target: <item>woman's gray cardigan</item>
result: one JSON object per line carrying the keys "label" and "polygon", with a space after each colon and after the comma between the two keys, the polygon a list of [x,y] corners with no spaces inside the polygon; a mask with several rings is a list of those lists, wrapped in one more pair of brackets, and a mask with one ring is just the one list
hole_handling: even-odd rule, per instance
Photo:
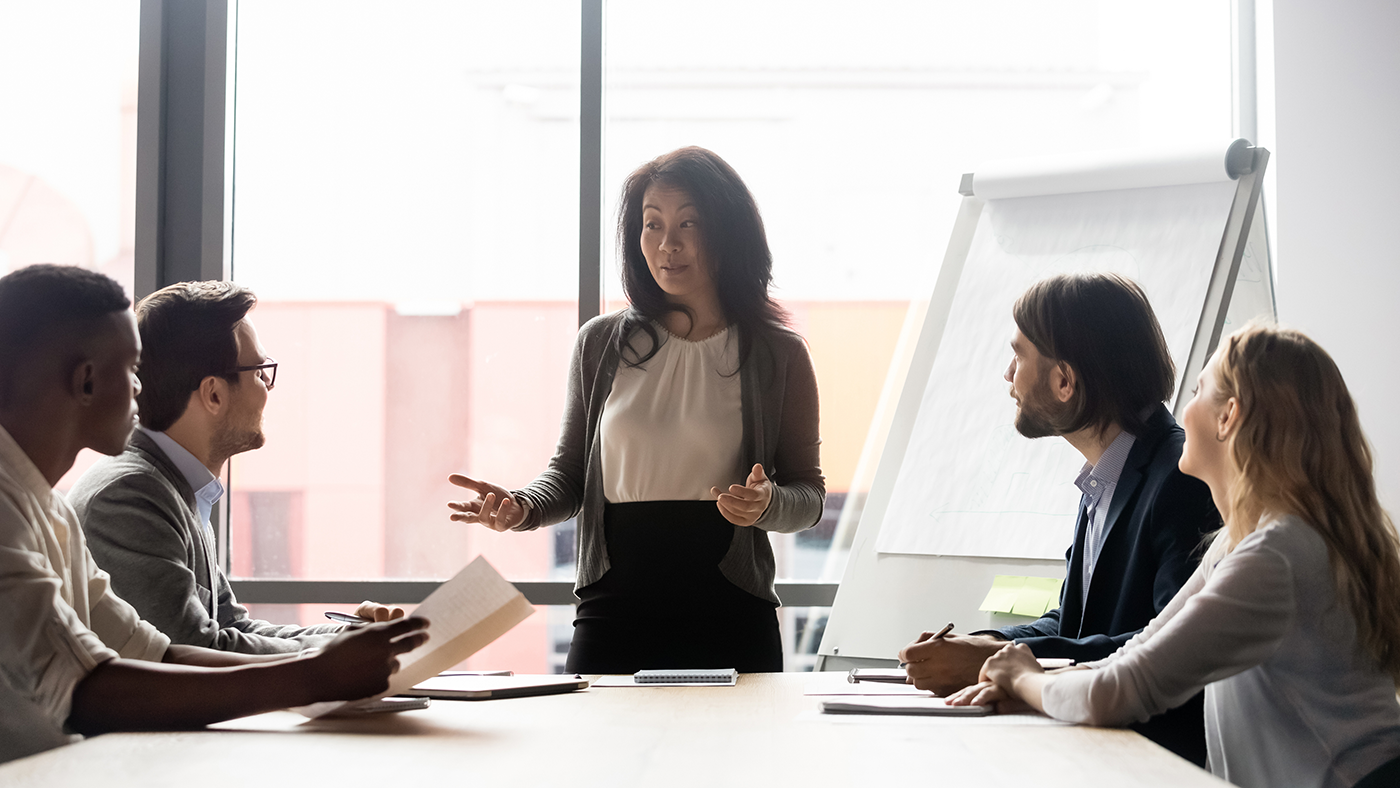
{"label": "woman's gray cardigan", "polygon": [[[766,532],[794,533],[816,524],[822,515],[825,491],[819,464],[818,396],[813,365],[803,340],[793,332],[776,331],[768,338],[756,337],[740,374],[743,429],[742,452],[748,467],[760,462],[775,487],[766,513],[751,527],[734,526],[731,546],[719,565],[722,574],[740,589],[776,604],[780,602],[774,588],[775,560]],[[609,568],[603,520],[604,504],[599,423],[619,362],[617,337],[626,311],[593,318],[580,329],[571,361],[566,408],[557,450],[546,471],[524,488],[511,492],[530,506],[525,521],[514,530],[530,530],[578,516],[576,540],[578,558],[575,591],[598,581]]]}

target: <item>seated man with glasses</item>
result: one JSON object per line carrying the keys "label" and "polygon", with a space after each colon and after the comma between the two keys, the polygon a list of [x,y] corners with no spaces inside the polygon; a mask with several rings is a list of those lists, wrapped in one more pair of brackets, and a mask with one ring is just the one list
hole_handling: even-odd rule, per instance
{"label": "seated man with glasses", "polygon": [[[303,627],[255,621],[235,598],[219,561],[210,512],[226,491],[218,478],[226,459],[263,446],[262,413],[276,379],[277,363],[267,356],[247,315],[257,302],[252,291],[227,281],[174,284],[145,298],[135,307],[141,340],[139,410],[140,425],[122,454],[97,461],[78,481],[69,494],[97,564],[110,575],[114,591],[175,643],[254,654],[293,652],[323,644],[344,627],[340,623]],[[357,612],[362,618],[385,620],[402,616],[404,611],[365,601]]]}

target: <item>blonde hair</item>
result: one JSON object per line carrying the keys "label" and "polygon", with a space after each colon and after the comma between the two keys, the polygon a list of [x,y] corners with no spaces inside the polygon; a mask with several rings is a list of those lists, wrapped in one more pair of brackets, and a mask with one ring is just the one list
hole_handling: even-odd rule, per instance
{"label": "blonde hair", "polygon": [[1400,684],[1400,543],[1391,519],[1377,501],[1371,452],[1360,426],[1355,404],[1332,357],[1303,333],[1254,321],[1229,337],[1218,358],[1215,373],[1220,403],[1234,396],[1239,407],[1239,425],[1227,446],[1238,472],[1224,515],[1229,549],[1238,544],[1267,514],[1293,514],[1307,521],[1325,541],[1338,595],[1355,617],[1359,645]]}

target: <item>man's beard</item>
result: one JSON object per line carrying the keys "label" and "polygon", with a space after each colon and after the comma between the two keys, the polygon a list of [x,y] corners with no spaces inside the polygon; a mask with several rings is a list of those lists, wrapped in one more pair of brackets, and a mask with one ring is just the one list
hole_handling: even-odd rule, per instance
{"label": "man's beard", "polygon": [[1070,408],[1069,403],[1061,403],[1053,399],[1043,387],[1037,387],[1024,399],[1020,402],[1014,423],[1015,429],[1026,438],[1039,438],[1063,435],[1065,431],[1060,427]]}
{"label": "man's beard", "polygon": [[226,459],[240,453],[261,448],[266,441],[259,422],[250,428],[245,426],[237,426],[227,423],[221,424],[211,440],[211,446],[210,453],[212,457]]}

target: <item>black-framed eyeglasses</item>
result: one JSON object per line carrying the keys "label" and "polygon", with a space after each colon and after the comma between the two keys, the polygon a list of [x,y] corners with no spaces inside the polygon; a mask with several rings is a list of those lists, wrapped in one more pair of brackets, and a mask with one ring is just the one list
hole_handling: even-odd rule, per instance
{"label": "black-framed eyeglasses", "polygon": [[277,373],[278,364],[275,360],[269,359],[263,363],[258,365],[242,366],[230,370],[230,374],[251,371],[256,371],[259,378],[264,384],[267,390],[273,389]]}

